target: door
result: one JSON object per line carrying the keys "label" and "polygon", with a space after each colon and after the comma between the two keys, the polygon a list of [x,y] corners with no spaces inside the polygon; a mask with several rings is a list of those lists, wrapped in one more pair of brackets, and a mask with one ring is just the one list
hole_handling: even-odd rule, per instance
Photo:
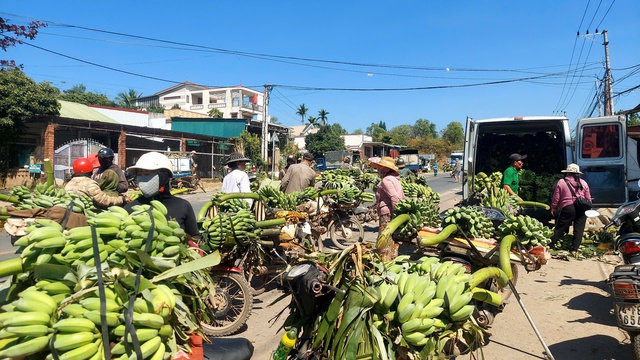
{"label": "door", "polygon": [[626,165],[627,156],[626,147],[626,124],[624,116],[612,116],[610,117],[588,118],[578,120],[576,132],[576,144],[575,148],[576,162],[583,173],[582,178],[588,183],[594,205],[599,206],[616,206],[628,200]]}
{"label": "door", "polygon": [[475,168],[474,164],[476,143],[477,139],[477,124],[468,116],[466,120],[464,151],[464,156],[462,164],[462,175],[461,180],[463,189],[463,199],[467,199],[473,190],[473,184],[475,176]]}

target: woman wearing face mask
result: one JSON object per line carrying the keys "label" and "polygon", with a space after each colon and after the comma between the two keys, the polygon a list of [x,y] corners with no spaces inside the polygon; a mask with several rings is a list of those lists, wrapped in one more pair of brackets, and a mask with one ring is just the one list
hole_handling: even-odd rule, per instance
{"label": "woman wearing face mask", "polygon": [[163,154],[156,152],[150,152],[141,156],[134,166],[127,169],[136,177],[142,195],[128,204],[124,207],[127,211],[132,212],[132,207],[139,204],[149,204],[151,200],[157,200],[163,203],[168,210],[167,219],[173,219],[177,221],[187,234],[194,238],[199,238],[200,234],[198,229],[194,212],[189,202],[181,198],[173,196],[170,192],[170,184],[173,173],[173,167],[171,161]]}
{"label": "woman wearing face mask", "polygon": [[[399,171],[393,158],[386,156],[376,163],[371,163],[372,167],[376,168],[381,179],[376,191],[376,204],[379,217],[379,234],[383,231],[391,220],[395,205],[405,198],[400,180]],[[391,246],[381,252],[382,258],[393,259],[397,254],[397,245],[390,241]]]}

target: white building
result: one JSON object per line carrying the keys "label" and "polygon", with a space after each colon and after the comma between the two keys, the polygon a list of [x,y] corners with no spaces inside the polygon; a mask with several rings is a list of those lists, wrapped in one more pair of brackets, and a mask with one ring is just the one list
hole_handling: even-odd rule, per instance
{"label": "white building", "polygon": [[135,99],[135,105],[141,108],[145,109],[153,105],[157,106],[161,106],[165,109],[171,109],[177,106],[181,109],[206,115],[213,109],[219,110],[222,115],[221,117],[227,119],[242,119],[262,121],[264,108],[263,105],[264,96],[262,92],[249,88],[241,86],[220,88],[212,88],[188,82],[185,82],[161,91],[153,95],[142,97]]}

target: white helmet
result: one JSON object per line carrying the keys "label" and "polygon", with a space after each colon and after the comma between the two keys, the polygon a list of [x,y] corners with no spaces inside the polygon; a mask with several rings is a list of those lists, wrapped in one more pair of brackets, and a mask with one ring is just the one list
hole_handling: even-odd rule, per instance
{"label": "white helmet", "polygon": [[127,170],[133,174],[139,169],[146,170],[155,170],[164,169],[168,170],[173,175],[173,166],[171,162],[167,156],[158,152],[150,152],[142,155],[138,160],[134,166],[128,168]]}

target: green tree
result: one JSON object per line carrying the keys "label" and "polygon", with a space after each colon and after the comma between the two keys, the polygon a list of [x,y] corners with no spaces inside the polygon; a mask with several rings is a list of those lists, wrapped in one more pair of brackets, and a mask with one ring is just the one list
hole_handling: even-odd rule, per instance
{"label": "green tree", "polygon": [[330,113],[324,109],[322,109],[318,111],[318,117],[320,121],[322,126],[324,126],[326,125],[327,115],[331,114]]}
{"label": "green tree", "polygon": [[152,104],[146,108],[147,111],[153,113],[164,113],[164,107],[159,104]]}
{"label": "green tree", "polygon": [[[0,41],[0,48],[6,52],[9,47],[13,47],[23,43],[23,39],[28,39],[33,40],[38,33],[39,28],[48,26],[47,24],[39,21],[31,21],[27,26],[22,26],[10,23],[10,19],[7,19],[0,17]],[[17,67],[22,68],[22,65],[17,66],[14,60],[6,60],[2,59],[0,62],[0,68],[6,68]]]}
{"label": "green tree", "polygon": [[441,135],[442,139],[448,142],[454,148],[458,149],[463,147],[464,143],[464,132],[462,124],[454,121],[448,124],[446,128],[442,130]]}
{"label": "green tree", "polygon": [[340,124],[336,123],[329,126],[332,128],[333,132],[334,131],[341,135],[343,135],[347,134],[347,132]]}
{"label": "green tree", "polygon": [[279,117],[274,116],[271,116],[270,119],[270,123],[278,125],[281,125],[281,123],[278,118]]}
{"label": "green tree", "polygon": [[388,133],[391,138],[391,143],[397,145],[409,146],[409,139],[413,138],[413,127],[410,125],[400,125],[391,129]]}
{"label": "green tree", "polygon": [[303,102],[298,108],[296,112],[297,115],[301,116],[301,124],[303,124],[305,123],[305,119],[308,109],[306,108],[304,103]]}
{"label": "green tree", "polygon": [[314,126],[314,127],[318,125],[318,118],[311,116],[310,115],[307,119],[307,120],[309,124]]}
{"label": "green tree", "polygon": [[213,108],[208,112],[208,116],[212,117],[210,118],[219,119],[223,117],[223,116],[222,112],[218,109],[217,108]]}
{"label": "green tree", "polygon": [[245,130],[239,135],[239,140],[241,143],[244,150],[244,156],[249,159],[258,167],[262,167],[265,165],[264,161],[261,156],[261,141],[257,134],[250,133]]}
{"label": "green tree", "polygon": [[119,107],[129,109],[135,109],[139,108],[135,105],[135,99],[136,99],[142,96],[142,93],[138,94],[134,89],[129,89],[126,93],[122,92],[118,93],[115,100]]}
{"label": "green tree", "polygon": [[438,133],[436,129],[436,124],[432,123],[428,120],[420,118],[421,119],[416,120],[415,125],[414,123],[413,129],[415,137],[438,138]]}
{"label": "green tree", "polygon": [[316,157],[323,156],[321,155],[327,151],[336,150],[346,150],[344,139],[340,136],[341,134],[334,128],[330,126],[320,126],[319,130],[314,134],[310,134],[305,137],[305,148]]}
{"label": "green tree", "polygon": [[627,122],[627,126],[636,126],[640,125],[640,117],[638,113],[633,113],[629,115]]}
{"label": "green tree", "polygon": [[355,129],[352,133],[353,134],[361,135],[364,134],[363,130],[360,128]]}
{"label": "green tree", "polygon": [[379,124],[372,123],[366,130],[366,134],[372,137],[372,141],[377,142],[390,142],[391,138],[386,129],[386,125],[382,120]]}
{"label": "green tree", "polygon": [[98,94],[91,92],[87,92],[85,84],[79,84],[74,86],[70,89],[62,91],[64,92],[59,96],[59,100],[63,100],[87,105],[87,104],[104,106],[108,106],[115,107],[116,105],[113,101],[109,100],[107,96],[103,94]]}
{"label": "green tree", "polygon": [[52,116],[59,115],[60,104],[55,100],[60,91],[47,82],[37,84],[17,67],[0,70],[0,130],[3,139],[0,143],[0,172],[4,174],[8,168],[18,166],[16,156],[18,148],[15,144],[16,140],[21,136],[24,130],[24,121],[37,115]]}

